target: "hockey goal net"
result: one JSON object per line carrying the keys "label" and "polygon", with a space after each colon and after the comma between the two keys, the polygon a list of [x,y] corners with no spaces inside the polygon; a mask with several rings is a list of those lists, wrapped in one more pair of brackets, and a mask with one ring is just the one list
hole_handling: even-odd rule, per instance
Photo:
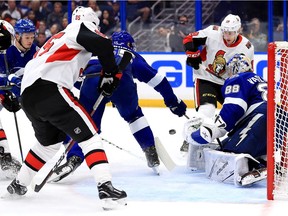
{"label": "hockey goal net", "polygon": [[288,200],[288,123],[288,42],[274,42],[269,44],[268,49],[268,106],[267,121],[268,119],[267,128],[268,132],[267,145],[267,168],[268,172],[267,181],[267,198],[270,200]]}

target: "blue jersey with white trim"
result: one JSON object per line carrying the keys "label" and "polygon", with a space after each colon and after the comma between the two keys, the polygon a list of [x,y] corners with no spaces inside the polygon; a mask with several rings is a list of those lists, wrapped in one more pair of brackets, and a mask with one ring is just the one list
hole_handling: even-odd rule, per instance
{"label": "blue jersey with white trim", "polygon": [[223,106],[219,114],[222,118],[226,124],[225,128],[227,131],[231,131],[237,123],[240,120],[247,116],[251,113],[259,112],[263,112],[263,109],[257,109],[260,105],[267,102],[267,83],[264,79],[252,72],[246,72],[237,74],[227,79],[224,84],[221,90],[224,98]]}
{"label": "blue jersey with white trim", "polygon": [[[27,63],[31,60],[38,49],[38,47],[34,44],[32,44],[31,48],[26,52],[24,53],[18,50],[16,46],[12,46],[8,48],[6,52],[9,70],[9,73],[14,73],[20,69],[25,67]],[[6,74],[6,68],[4,58],[4,54],[0,55],[0,73]]]}
{"label": "blue jersey with white trim", "polygon": [[[128,85],[134,86],[130,83],[134,83],[133,79],[137,79],[138,81],[143,82],[147,84],[161,94],[167,107],[168,107],[173,103],[178,100],[174,93],[172,88],[166,77],[161,75],[155,69],[151,67],[141,55],[134,51],[129,49],[128,51],[132,53],[133,57],[131,65],[128,65],[124,71],[123,70],[123,75],[121,79],[120,86],[114,91],[116,92],[123,86]],[[98,60],[94,59],[89,61],[87,68],[84,70],[84,74],[94,73],[101,70],[101,66]],[[117,49],[117,47],[114,47],[114,51],[116,62],[119,64],[121,57],[125,50],[123,49]],[[121,96],[125,98],[125,95]]]}

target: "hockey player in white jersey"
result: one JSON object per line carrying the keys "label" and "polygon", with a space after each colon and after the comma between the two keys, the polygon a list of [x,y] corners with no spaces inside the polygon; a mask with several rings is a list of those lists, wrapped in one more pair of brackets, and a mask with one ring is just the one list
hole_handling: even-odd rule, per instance
{"label": "hockey player in white jersey", "polygon": [[[191,33],[184,38],[183,42],[187,57],[187,65],[193,67],[194,91],[194,99],[196,111],[198,111],[198,115],[212,118],[214,116],[218,101],[221,105],[223,102],[223,98],[221,94],[221,88],[225,80],[228,76],[226,68],[227,62],[237,53],[244,53],[252,62],[253,67],[254,53],[254,47],[247,38],[240,34],[241,28],[241,20],[239,16],[230,14],[225,17],[220,26],[212,25],[202,30]],[[185,142],[183,148],[185,149]]]}
{"label": "hockey player in white jersey", "polygon": [[54,35],[43,45],[34,58],[26,65],[21,87],[22,107],[32,124],[38,143],[30,149],[22,166],[18,175],[7,188],[8,193],[23,196],[27,191],[27,186],[30,185],[33,178],[46,162],[54,156],[60,148],[67,134],[75,140],[83,150],[86,162],[98,184],[99,198],[103,201],[125,204],[126,192],[113,187],[111,183],[111,175],[105,151],[104,151],[102,142],[97,133],[98,129],[90,116],[71,91],[75,83],[89,61],[92,55],[98,56],[103,67],[103,71],[99,83],[99,91],[106,96],[111,96],[113,92],[117,87],[122,74],[120,73],[114,57],[112,42],[98,31],[99,20],[92,8],[78,7],[73,11],[72,18],[72,23],[67,26],[64,30]]}
{"label": "hockey player in white jersey", "polygon": [[[266,155],[267,138],[266,123],[267,105],[267,83],[260,77],[252,72],[250,60],[243,54],[236,54],[228,63],[228,71],[230,70],[232,74],[227,73],[228,79],[223,83],[222,92],[224,102],[219,114],[215,117],[214,122],[210,122],[205,119],[194,118],[192,123],[188,121],[185,127],[186,141],[190,144],[189,150],[190,160],[198,159],[193,156],[193,152],[190,147],[194,145],[207,145],[216,139],[228,135],[222,142],[220,151],[208,149],[204,150],[206,175],[210,178],[222,181],[227,181],[232,179],[236,185],[247,185],[266,178],[267,171],[265,162],[262,157]],[[200,126],[196,131],[194,126],[197,120]]]}

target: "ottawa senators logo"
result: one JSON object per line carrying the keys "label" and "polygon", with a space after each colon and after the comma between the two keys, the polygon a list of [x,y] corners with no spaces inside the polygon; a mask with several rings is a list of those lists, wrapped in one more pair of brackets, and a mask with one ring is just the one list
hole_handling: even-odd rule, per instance
{"label": "ottawa senators logo", "polygon": [[215,54],[215,58],[213,62],[213,63],[208,65],[209,69],[215,73],[216,75],[221,76],[225,73],[226,67],[226,59],[224,57],[225,51],[221,50],[220,50]]}

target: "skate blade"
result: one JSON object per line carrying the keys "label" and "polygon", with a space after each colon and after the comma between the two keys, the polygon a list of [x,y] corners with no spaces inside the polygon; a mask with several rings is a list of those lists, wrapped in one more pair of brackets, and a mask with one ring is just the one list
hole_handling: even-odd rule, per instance
{"label": "skate blade", "polygon": [[112,198],[108,198],[106,199],[102,199],[101,202],[102,202],[102,206],[103,210],[107,211],[108,210],[113,210],[122,208],[127,205],[127,203],[125,198],[114,200]]}
{"label": "skate blade", "polygon": [[153,172],[157,175],[160,175],[160,171],[159,166],[154,166],[156,167],[152,167]]}

